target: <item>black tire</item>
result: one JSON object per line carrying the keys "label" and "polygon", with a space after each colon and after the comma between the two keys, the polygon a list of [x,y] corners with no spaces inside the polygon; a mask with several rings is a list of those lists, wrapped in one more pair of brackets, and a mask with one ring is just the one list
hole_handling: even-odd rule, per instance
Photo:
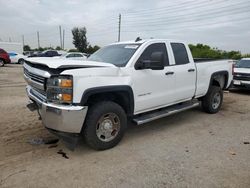
{"label": "black tire", "polygon": [[24,59],[19,59],[18,62],[18,64],[23,64],[24,63]]}
{"label": "black tire", "polygon": [[[210,87],[206,95],[203,97],[202,102],[202,107],[205,112],[212,114],[216,113],[220,110],[223,100],[223,92],[221,88],[222,87],[214,86],[210,86]],[[220,98],[218,103],[218,97]]]}
{"label": "black tire", "polygon": [[3,67],[5,63],[6,62],[2,59],[0,59],[0,67]]}
{"label": "black tire", "polygon": [[[127,117],[122,107],[116,103],[115,103],[111,101],[105,101],[95,104],[89,108],[86,119],[84,124],[83,135],[86,142],[90,147],[96,150],[102,150],[109,149],[117,145],[121,140],[124,134],[127,127]],[[105,136],[99,134],[100,138],[97,135],[100,128],[100,126],[102,126],[102,130],[105,129],[103,123],[104,125],[104,122],[100,123],[102,119],[105,121],[105,115],[107,114],[115,114],[117,119],[118,117],[119,119],[119,124],[120,122],[119,130],[116,130],[115,135],[116,135],[113,139],[109,141],[104,141],[100,139],[105,139]],[[112,133],[111,131],[111,137],[112,135],[113,131]],[[113,123],[111,126],[113,127]]]}

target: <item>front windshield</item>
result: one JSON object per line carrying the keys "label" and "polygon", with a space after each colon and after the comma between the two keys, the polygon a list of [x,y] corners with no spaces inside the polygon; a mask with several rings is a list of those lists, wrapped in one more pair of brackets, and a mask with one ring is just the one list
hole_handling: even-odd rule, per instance
{"label": "front windshield", "polygon": [[250,68],[250,60],[241,60],[237,62],[235,66],[237,68]]}
{"label": "front windshield", "polygon": [[102,48],[93,54],[88,58],[88,60],[101,62],[110,63],[119,67],[124,67],[128,62],[133,55],[135,53],[139,46],[139,44],[113,44],[115,45],[110,45]]}

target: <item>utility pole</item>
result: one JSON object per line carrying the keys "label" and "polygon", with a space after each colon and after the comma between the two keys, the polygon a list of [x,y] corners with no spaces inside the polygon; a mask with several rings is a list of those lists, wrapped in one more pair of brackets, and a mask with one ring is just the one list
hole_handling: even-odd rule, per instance
{"label": "utility pole", "polygon": [[22,35],[22,39],[23,49],[25,44],[24,41],[24,35]]}
{"label": "utility pole", "polygon": [[62,49],[62,37],[61,26],[59,26],[60,39],[60,46]]}
{"label": "utility pole", "polygon": [[65,30],[63,28],[63,42],[62,49],[64,49],[64,45],[65,37]]}
{"label": "utility pole", "polygon": [[120,42],[120,38],[121,34],[120,36],[121,32],[121,14],[119,14],[119,19],[118,32],[118,42]]}
{"label": "utility pole", "polygon": [[9,37],[9,42],[11,42],[11,37]]}
{"label": "utility pole", "polygon": [[39,35],[39,31],[37,31],[37,35],[38,43],[38,50],[40,47],[40,42]]}

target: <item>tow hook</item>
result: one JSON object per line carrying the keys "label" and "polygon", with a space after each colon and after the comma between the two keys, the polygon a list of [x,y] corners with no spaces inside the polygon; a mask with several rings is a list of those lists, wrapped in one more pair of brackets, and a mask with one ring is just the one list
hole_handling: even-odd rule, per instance
{"label": "tow hook", "polygon": [[39,118],[37,119],[41,120],[42,119],[41,116],[38,105],[34,102],[33,102],[31,99],[27,105],[26,105],[29,110],[33,112],[33,111],[37,111],[39,116]]}
{"label": "tow hook", "polygon": [[35,102],[30,101],[29,104],[26,105],[29,110],[33,112],[33,111],[38,110],[38,108],[37,104],[33,103]]}

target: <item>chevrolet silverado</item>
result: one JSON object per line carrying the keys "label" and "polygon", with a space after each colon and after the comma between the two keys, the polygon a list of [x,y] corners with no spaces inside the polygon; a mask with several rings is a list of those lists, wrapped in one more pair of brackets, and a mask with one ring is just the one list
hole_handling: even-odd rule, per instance
{"label": "chevrolet silverado", "polygon": [[223,99],[223,89],[228,88],[232,80],[232,64],[229,60],[207,61],[199,61],[195,62],[188,46],[185,42],[174,40],[149,39],[151,40],[146,40],[123,42],[111,44],[102,48],[89,57],[86,61],[79,61],[63,59],[49,58],[27,58],[23,66],[24,68],[24,77],[28,84],[26,89],[30,102],[27,106],[31,110],[37,109],[43,124],[48,130],[60,137],[72,148],[74,148],[79,138],[83,137],[88,145],[94,149],[99,150],[108,149],[118,144],[124,135],[127,125],[127,120],[132,121],[139,125],[186,110],[196,107],[201,105],[205,112],[212,114],[216,113],[220,110]]}

